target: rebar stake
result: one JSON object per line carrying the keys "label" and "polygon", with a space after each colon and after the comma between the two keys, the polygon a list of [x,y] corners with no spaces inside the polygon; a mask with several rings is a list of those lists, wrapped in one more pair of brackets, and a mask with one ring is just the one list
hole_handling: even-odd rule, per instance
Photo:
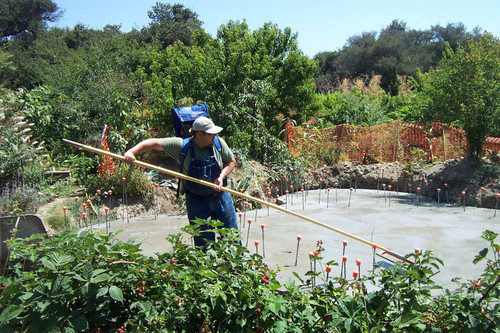
{"label": "rebar stake", "polygon": [[357,264],[359,274],[361,275],[361,268],[360,270],[362,260],[360,259],[356,259],[356,266]]}
{"label": "rebar stake", "polygon": [[261,224],[262,236],[262,248],[263,256],[265,259],[265,236],[264,234],[265,224]]}
{"label": "rebar stake", "polygon": [[248,206],[248,202],[244,202],[244,206],[243,219],[243,224],[242,228],[246,227],[245,226],[246,217],[246,213]]}
{"label": "rebar stake", "polygon": [[352,174],[353,170],[351,168],[349,171],[349,187],[352,187]]}
{"label": "rebar stake", "polygon": [[108,213],[109,209],[108,207],[104,207],[105,213],[105,224],[106,234],[109,234],[108,219]]}
{"label": "rebar stake", "polygon": [[100,197],[99,197],[101,193],[101,190],[96,190],[96,194],[97,208],[97,218],[98,226],[100,226]]}
{"label": "rebar stake", "polygon": [[480,207],[483,207],[484,194],[485,188],[483,187],[480,188],[481,192],[480,205]]}
{"label": "rebar stake", "polygon": [[302,202],[303,210],[305,210],[305,199],[304,194],[304,190],[302,187],[301,191],[302,197]]}
{"label": "rebar stake", "polygon": [[416,188],[417,202],[417,207],[419,207],[420,203],[420,192],[421,188],[419,187]]}
{"label": "rebar stake", "polygon": [[343,240],[342,258],[341,273],[341,278],[343,275],[346,279],[346,268],[347,256],[345,256],[345,250],[348,243],[347,240]]}
{"label": "rebar stake", "polygon": [[398,196],[399,194],[399,182],[400,178],[399,175],[399,171],[397,171],[396,174],[397,175],[396,178],[396,189]]}
{"label": "rebar stake", "polygon": [[67,208],[64,206],[61,208],[63,209],[64,217],[66,232],[68,229],[68,225],[66,213]]}
{"label": "rebar stake", "polygon": [[439,188],[437,188],[437,200],[438,198],[437,203],[438,210],[440,207],[440,197],[441,189]]}
{"label": "rebar stake", "polygon": [[297,247],[296,251],[295,266],[297,266],[298,255],[299,251],[299,247],[301,239],[301,237],[299,234],[297,237]]}
{"label": "rebar stake", "polygon": [[327,265],[325,266],[326,274],[326,282],[328,282],[329,278],[329,274],[331,273],[332,267],[331,265]]}
{"label": "rebar stake", "polygon": [[495,208],[494,213],[494,217],[496,217],[496,214],[498,202],[500,197],[500,193],[497,193],[496,196]]}
{"label": "rebar stake", "polygon": [[389,208],[391,205],[391,198],[392,186],[390,185],[388,185],[389,197]]}
{"label": "rebar stake", "polygon": [[248,219],[247,223],[248,223],[247,237],[246,242],[246,247],[248,247],[249,233],[250,235],[250,228],[252,221],[251,219]]}
{"label": "rebar stake", "polygon": [[109,209],[111,209],[112,205],[111,207],[112,199],[112,190],[108,190],[107,194],[108,192],[109,202]]}
{"label": "rebar stake", "polygon": [[318,198],[318,204],[320,204],[321,196],[322,183],[322,179],[320,179],[319,182]]}
{"label": "rebar stake", "polygon": [[347,256],[343,255],[342,257],[341,274],[341,279],[342,277],[347,278],[346,275],[346,268]]}
{"label": "rebar stake", "polygon": [[447,204],[449,204],[448,188],[448,184],[446,183],[444,184],[446,197]]}

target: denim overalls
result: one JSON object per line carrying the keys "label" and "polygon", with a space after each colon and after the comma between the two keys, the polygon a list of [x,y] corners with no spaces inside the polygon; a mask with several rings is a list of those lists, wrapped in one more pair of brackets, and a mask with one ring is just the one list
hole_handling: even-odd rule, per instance
{"label": "denim overalls", "polygon": [[[232,199],[229,193],[222,191],[218,192],[211,188],[194,182],[185,181],[186,205],[189,221],[193,221],[197,218],[205,219],[210,218],[218,220],[224,223],[224,227],[238,229],[237,218]],[[189,142],[190,147],[188,147],[190,159],[189,158],[188,176],[213,183],[213,181],[219,177],[221,171],[221,167],[214,156],[216,149],[212,146],[212,154],[203,160],[196,159],[194,151],[193,142]],[[211,240],[215,240],[215,234],[212,232],[202,232],[201,236],[195,238],[195,246],[203,246],[206,239]],[[212,228],[204,224],[201,228],[202,231]]]}

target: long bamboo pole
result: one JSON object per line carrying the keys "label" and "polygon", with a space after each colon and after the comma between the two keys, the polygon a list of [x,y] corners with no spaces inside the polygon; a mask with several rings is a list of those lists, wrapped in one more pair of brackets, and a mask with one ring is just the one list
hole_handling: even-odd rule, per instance
{"label": "long bamboo pole", "polygon": [[[181,173],[137,160],[133,164],[141,167],[154,170],[163,173],[189,181],[197,183],[214,189],[223,191],[258,203],[262,205],[267,206],[298,218],[315,224],[345,236],[373,247],[375,246],[379,249],[401,260],[404,260],[404,256],[394,252],[378,244],[373,243],[357,236],[308,217],[290,210],[284,208],[280,206],[252,196],[231,189],[226,187],[220,187],[213,183],[188,176]],[[124,161],[124,157],[120,155],[104,150],[65,139],[61,139],[63,143],[85,150],[102,155],[108,156],[118,160]]]}

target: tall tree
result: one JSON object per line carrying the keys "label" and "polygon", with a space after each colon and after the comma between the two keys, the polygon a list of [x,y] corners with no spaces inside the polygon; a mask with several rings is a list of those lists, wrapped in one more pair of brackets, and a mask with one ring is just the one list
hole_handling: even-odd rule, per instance
{"label": "tall tree", "polygon": [[455,52],[449,46],[444,56],[436,69],[420,75],[422,91],[426,93],[431,99],[431,117],[436,120],[447,122],[457,122],[466,132],[469,145],[469,156],[474,157],[481,156],[483,144],[487,135],[500,135],[500,41],[491,34],[484,34],[477,40],[470,40],[465,46],[459,46]]}
{"label": "tall tree", "polygon": [[57,5],[51,0],[0,0],[0,43],[4,43],[8,40],[22,35],[36,35],[40,30],[44,30],[47,21],[54,22],[60,17],[61,13]]}
{"label": "tall tree", "polygon": [[206,101],[211,109],[211,116],[226,129],[226,137],[234,138],[233,146],[263,160],[263,152],[272,148],[267,140],[271,137],[278,136],[284,125],[280,120],[293,119],[300,123],[307,118],[308,109],[314,98],[315,88],[313,78],[317,63],[302,54],[298,48],[295,34],[288,28],[282,30],[269,22],[254,31],[249,31],[248,24],[230,21],[227,25],[220,26],[215,39],[200,29],[195,33],[191,47],[177,43],[161,51],[145,54],[142,68],[136,73],[144,81],[143,85],[149,100],[154,102],[152,107],[156,118],[164,121],[156,128],[168,130],[173,128],[172,124],[166,123],[171,119],[169,109],[181,101]]}
{"label": "tall tree", "polygon": [[152,20],[149,26],[142,29],[139,34],[141,40],[147,42],[157,41],[164,48],[172,44],[177,41],[180,41],[186,45],[190,45],[192,33],[200,28],[203,22],[198,19],[198,14],[183,6],[182,4],[175,4],[173,5],[157,2],[148,13],[148,17]]}
{"label": "tall tree", "polygon": [[398,93],[399,75],[416,77],[418,69],[425,72],[436,65],[441,58],[447,41],[454,51],[459,43],[463,43],[468,39],[479,35],[479,28],[475,28],[472,33],[467,32],[461,23],[449,24],[445,27],[437,25],[428,30],[411,30],[407,28],[406,23],[394,20],[378,34],[374,32],[364,33],[360,35],[351,37],[346,44],[338,53],[331,62],[322,61],[319,57],[319,70],[316,75],[316,82],[321,91],[330,90],[324,88],[325,78],[339,78],[334,82],[341,82],[345,78],[366,78],[375,75],[381,75],[381,86],[393,95]]}

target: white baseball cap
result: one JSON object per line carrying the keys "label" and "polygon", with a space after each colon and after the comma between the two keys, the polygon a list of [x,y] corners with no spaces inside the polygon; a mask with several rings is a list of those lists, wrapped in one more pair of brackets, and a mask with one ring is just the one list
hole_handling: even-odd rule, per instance
{"label": "white baseball cap", "polygon": [[210,134],[216,134],[220,133],[223,129],[224,128],[215,125],[212,120],[206,117],[202,116],[201,116],[194,121],[192,127],[192,131],[197,131],[204,132]]}

